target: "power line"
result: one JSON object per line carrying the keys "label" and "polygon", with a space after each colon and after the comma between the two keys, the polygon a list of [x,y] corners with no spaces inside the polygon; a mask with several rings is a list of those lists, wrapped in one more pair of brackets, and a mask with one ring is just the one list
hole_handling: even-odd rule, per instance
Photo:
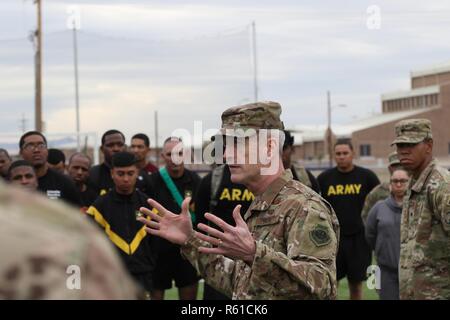
{"label": "power line", "polygon": [[[158,43],[163,42],[190,41],[205,39],[221,38],[238,34],[246,31],[248,25],[243,26],[238,26],[230,28],[210,34],[205,34],[181,38],[151,39],[138,37],[120,36],[102,33],[95,31],[80,30],[79,32],[85,35],[120,41],[134,41]],[[412,19],[418,18],[418,20],[414,20],[415,23],[420,22],[421,26],[428,24],[444,23],[450,21],[450,11],[446,10],[412,11],[391,11],[381,10],[381,16],[383,20],[394,21],[397,23],[411,23]],[[364,21],[367,17],[364,11],[357,12],[343,11],[328,11],[320,14],[314,12],[306,13],[295,18],[291,18],[283,19],[283,22],[295,21],[308,22],[316,21],[317,22],[325,21],[330,22],[357,22]],[[23,36],[11,38],[0,38],[0,42],[11,42],[27,40],[29,36]],[[42,34],[47,37],[60,34],[67,33],[67,30],[58,30]],[[426,22],[423,20],[428,17],[435,16],[432,21]],[[275,19],[268,24],[276,25],[279,22]],[[267,28],[267,21],[265,25]]]}
{"label": "power line", "polygon": [[180,38],[176,38],[170,39],[171,38],[159,39],[152,39],[136,37],[119,36],[115,35],[104,34],[92,31],[80,30],[79,33],[83,35],[88,36],[106,39],[120,41],[131,41],[149,43],[159,43],[176,42],[191,41],[195,41],[207,39],[218,39],[237,35],[242,34],[247,32],[247,27],[233,33],[219,33],[208,35],[201,35],[193,37]]}
{"label": "power line", "polygon": [[[19,36],[21,37],[7,38],[0,38],[0,42],[9,42],[18,41],[29,40],[30,36]],[[57,30],[59,31],[55,31],[46,33],[42,32],[42,35],[46,37],[52,36],[60,34],[68,33],[71,31],[65,30]],[[30,32],[34,34],[35,30],[34,30]]]}
{"label": "power line", "polygon": [[11,38],[7,39],[9,38],[0,39],[0,42],[14,42],[18,41],[29,40],[29,37],[28,36],[26,37]]}
{"label": "power line", "polygon": [[[205,39],[218,39],[233,36],[247,32],[247,29],[243,29],[234,33],[223,34],[225,33],[219,33],[215,35],[206,35],[193,37],[189,38],[159,39],[151,39],[132,37],[117,36],[105,34],[97,33],[99,32],[81,30],[77,31],[82,35],[112,40],[121,41],[130,41],[150,43],[180,42],[185,41],[195,41]],[[27,37],[21,36],[23,37],[11,38],[0,38],[0,42],[16,42],[25,40],[29,40],[28,35]],[[43,33],[43,36],[49,37],[61,34],[67,33],[70,31],[64,30],[47,33]]]}

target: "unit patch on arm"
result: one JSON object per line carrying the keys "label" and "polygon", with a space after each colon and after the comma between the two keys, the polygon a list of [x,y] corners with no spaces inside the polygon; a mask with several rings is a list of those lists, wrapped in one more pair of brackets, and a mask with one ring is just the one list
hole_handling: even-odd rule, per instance
{"label": "unit patch on arm", "polygon": [[331,241],[331,236],[330,238],[328,227],[318,224],[310,231],[309,235],[312,242],[318,247],[326,245],[330,243]]}

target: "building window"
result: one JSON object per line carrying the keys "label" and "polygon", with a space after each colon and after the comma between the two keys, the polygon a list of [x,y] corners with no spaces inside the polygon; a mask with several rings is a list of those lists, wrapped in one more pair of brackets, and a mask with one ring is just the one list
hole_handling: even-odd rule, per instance
{"label": "building window", "polygon": [[450,156],[450,141],[448,144],[448,152]]}
{"label": "building window", "polygon": [[418,99],[418,106],[420,107],[424,107],[423,102],[423,98],[421,95]]}
{"label": "building window", "polygon": [[436,94],[434,95],[433,96],[433,105],[437,105],[438,103],[438,95]]}
{"label": "building window", "polygon": [[[360,156],[362,157],[367,156],[371,156],[371,145],[369,144],[364,144],[360,145]],[[450,149],[450,144],[449,147]]]}

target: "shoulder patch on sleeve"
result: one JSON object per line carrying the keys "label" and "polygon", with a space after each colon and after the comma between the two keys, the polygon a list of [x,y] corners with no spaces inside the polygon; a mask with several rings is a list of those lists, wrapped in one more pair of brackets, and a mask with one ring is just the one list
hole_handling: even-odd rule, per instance
{"label": "shoulder patch on sleeve", "polygon": [[443,219],[447,225],[450,225],[450,195],[448,195],[446,200],[445,203],[444,213],[445,217],[442,217],[445,219]]}
{"label": "shoulder patch on sleeve", "polygon": [[329,229],[325,226],[318,224],[310,231],[309,235],[312,242],[318,247],[320,247],[328,244],[331,242],[331,238],[329,234]]}
{"label": "shoulder patch on sleeve", "polygon": [[444,207],[442,211],[442,222],[450,226],[450,193],[449,195],[445,195],[444,200]]}

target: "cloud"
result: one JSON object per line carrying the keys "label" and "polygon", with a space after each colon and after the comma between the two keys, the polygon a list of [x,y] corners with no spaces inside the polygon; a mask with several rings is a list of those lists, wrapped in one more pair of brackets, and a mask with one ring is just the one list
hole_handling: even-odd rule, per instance
{"label": "cloud", "polygon": [[[80,110],[81,128],[82,132],[96,132],[100,135],[105,131],[112,128],[116,128],[123,131],[127,137],[142,130],[153,137],[154,131],[154,110],[158,111],[160,137],[159,141],[170,135],[174,129],[183,128],[193,132],[193,121],[203,121],[204,129],[217,128],[220,124],[220,114],[226,106],[232,106],[234,101],[218,101],[216,98],[225,94],[219,87],[206,92],[199,86],[157,86],[150,88],[139,86],[131,86],[111,85],[99,86],[92,89],[96,92],[92,99],[82,101]],[[75,132],[75,107],[72,101],[65,101],[49,115],[46,125],[48,132]],[[164,101],[170,96],[174,97],[168,102]],[[195,108],[189,109],[194,104]],[[160,108],[162,104],[166,108]],[[178,94],[173,95],[174,91]]]}
{"label": "cloud", "polygon": [[[130,135],[141,130],[152,135],[154,110],[159,111],[161,139],[176,128],[192,128],[194,120],[203,120],[206,128],[220,126],[220,114],[227,107],[253,100],[253,76],[249,22],[256,20],[258,53],[259,98],[279,101],[283,106],[283,116],[288,124],[321,123],[325,121],[326,91],[331,90],[334,103],[345,103],[350,107],[334,115],[335,122],[348,122],[354,116],[380,110],[380,97],[383,92],[409,88],[409,70],[448,60],[449,43],[443,40],[449,38],[448,20],[450,5],[447,1],[376,1],[381,10],[381,30],[368,30],[366,25],[368,1],[323,2],[307,1],[220,1],[94,1],[44,1],[44,117],[49,132],[74,131],[75,127],[72,33],[66,27],[68,5],[78,4],[82,14],[82,28],[78,34],[78,47],[82,130],[101,133],[114,126]],[[0,126],[5,133],[17,131],[20,118],[25,113],[30,125],[33,121],[34,90],[33,49],[26,37],[34,22],[35,12],[31,2],[25,5],[14,0],[5,0],[0,3],[2,15],[0,33],[0,70],[2,74],[0,81]],[[22,37],[21,40],[4,42],[7,37]]]}

